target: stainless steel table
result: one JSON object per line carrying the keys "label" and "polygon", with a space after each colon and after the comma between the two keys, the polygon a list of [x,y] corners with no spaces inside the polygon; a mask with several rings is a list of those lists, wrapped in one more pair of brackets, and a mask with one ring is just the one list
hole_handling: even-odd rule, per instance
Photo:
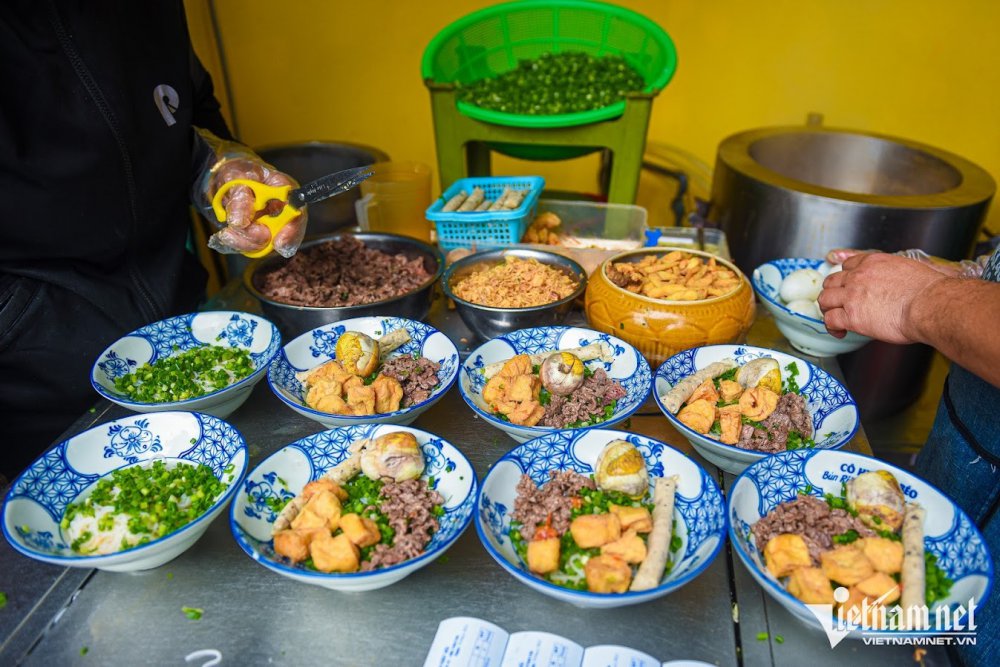
{"label": "stainless steel table", "polygon": [[[194,650],[215,649],[222,654],[222,664],[421,665],[440,621],[457,614],[482,617],[510,631],[543,630],[563,635],[585,646],[607,643],[631,646],[664,660],[695,659],[719,665],[861,665],[912,664],[912,648],[871,647],[847,640],[832,651],[824,637],[804,627],[765,595],[727,547],[701,576],[670,596],[642,605],[607,611],[578,609],[553,600],[514,581],[488,556],[471,527],[443,557],[395,585],[374,592],[345,594],[293,582],[256,565],[235,545],[224,513],[193,548],[165,566],[133,575],[46,566],[17,554],[4,542],[0,543],[0,588],[9,599],[0,613],[0,665],[136,664],[181,665]],[[514,442],[473,415],[455,388],[414,424],[448,439],[467,454],[480,477]],[[251,467],[283,445],[321,429],[320,425],[285,408],[262,382],[230,420],[249,442]],[[651,400],[625,425],[629,429],[664,441],[695,457],[726,487],[734,481],[697,456],[683,437],[670,427]],[[438,300],[428,320],[452,337],[466,355],[476,344],[460,320]],[[68,435],[128,413],[104,401],[74,424]],[[761,318],[750,332],[749,343],[780,349],[787,347],[769,319]],[[229,286],[213,305],[256,309],[237,286]],[[862,429],[847,448],[866,453],[872,452]],[[924,665],[948,665],[947,656],[941,650],[929,652]],[[186,606],[204,609],[201,620],[189,620],[180,609]],[[838,375],[832,363],[819,364]]]}

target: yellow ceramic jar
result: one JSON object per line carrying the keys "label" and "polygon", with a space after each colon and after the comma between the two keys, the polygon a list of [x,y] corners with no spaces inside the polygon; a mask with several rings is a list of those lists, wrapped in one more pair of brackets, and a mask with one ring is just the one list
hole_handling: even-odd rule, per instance
{"label": "yellow ceramic jar", "polygon": [[[624,252],[604,261],[591,276],[586,290],[585,307],[587,318],[592,328],[622,338],[637,348],[654,369],[671,356],[682,350],[706,345],[742,342],[755,317],[754,293],[748,280],[735,265],[712,254],[684,248],[656,247]],[[629,291],[614,284],[607,276],[606,269],[610,263],[637,261],[648,255],[661,255],[677,250],[707,259],[714,257],[716,262],[735,272],[740,279],[738,287],[727,295],[696,301],[675,301],[652,298]]]}

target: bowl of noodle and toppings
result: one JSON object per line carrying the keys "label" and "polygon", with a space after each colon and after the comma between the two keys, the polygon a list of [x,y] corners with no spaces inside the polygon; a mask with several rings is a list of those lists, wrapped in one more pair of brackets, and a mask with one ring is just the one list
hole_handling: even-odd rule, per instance
{"label": "bowl of noodle and toppings", "polygon": [[611,426],[625,419],[635,412],[647,398],[651,384],[651,371],[645,359],[629,344],[615,337],[588,329],[573,327],[537,327],[510,332],[486,342],[471,353],[462,366],[458,385],[462,397],[478,416],[520,442],[560,429],[582,429]]}
{"label": "bowl of noodle and toppings", "polygon": [[490,467],[474,514],[477,532],[488,553],[518,581],[541,593],[579,607],[612,608],[645,602],[671,593],[701,574],[717,555],[725,539],[724,499],[716,483],[694,460],[659,441],[621,431],[595,429],[583,431],[559,430],[516,447]]}
{"label": "bowl of noodle and toppings", "polygon": [[681,433],[704,458],[725,471],[738,474],[752,463],[778,452],[797,449],[839,449],[853,438],[860,425],[857,405],[845,386],[824,370],[800,358],[774,350],[744,345],[714,345],[682,351],[671,357],[658,368],[654,378],[654,398],[671,425]]}
{"label": "bowl of noodle and toppings", "polygon": [[945,495],[916,475],[876,459],[852,452],[823,450],[798,450],[779,453],[752,464],[737,478],[728,496],[729,537],[740,560],[765,591],[792,614],[819,633],[833,627],[855,638],[872,631],[900,637],[940,634],[969,622],[970,603],[980,606],[992,588],[993,562],[985,540],[969,517]]}
{"label": "bowl of noodle and toppings", "polygon": [[62,566],[94,568],[120,572],[143,570],[163,565],[193,545],[236,492],[247,469],[247,445],[238,431],[226,422],[206,414],[186,412],[159,412],[115,420],[89,429],[56,445],[31,465],[12,484],[5,501],[2,526],[5,537],[18,552],[37,560]]}
{"label": "bowl of noodle and toppings", "polygon": [[287,344],[278,354],[268,371],[268,384],[276,396],[291,409],[329,428],[362,424],[409,424],[441,398],[457,379],[459,366],[458,349],[448,337],[429,325],[405,318],[372,316],[344,320],[305,332]]}
{"label": "bowl of noodle and toppings", "polygon": [[138,412],[189,410],[225,418],[244,403],[281,347],[281,336],[276,326],[265,318],[249,313],[234,311],[208,311],[177,316],[144,326],[122,337],[101,353],[91,370],[91,385],[101,396],[123,407]]}
{"label": "bowl of noodle and toppings", "polygon": [[454,446],[430,433],[413,428],[384,424],[343,427],[319,433],[287,445],[260,463],[248,476],[230,509],[230,526],[238,544],[252,559],[272,571],[300,582],[343,591],[364,591],[385,587],[420,569],[445,552],[468,526],[478,491],[477,478],[469,460]]}

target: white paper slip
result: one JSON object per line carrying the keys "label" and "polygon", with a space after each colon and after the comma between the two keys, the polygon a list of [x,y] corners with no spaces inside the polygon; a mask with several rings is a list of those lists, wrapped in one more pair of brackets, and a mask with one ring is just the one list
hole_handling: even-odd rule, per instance
{"label": "white paper slip", "polygon": [[661,667],[660,661],[642,652],[622,646],[604,645],[588,647],[583,656],[581,667]]}
{"label": "white paper slip", "polygon": [[480,619],[469,617],[452,617],[441,622],[423,667],[500,667],[508,640],[508,633],[498,626]]}
{"label": "white paper slip", "polygon": [[510,634],[501,667],[580,667],[584,652],[581,646],[563,637],[546,632],[532,631],[525,631]]}

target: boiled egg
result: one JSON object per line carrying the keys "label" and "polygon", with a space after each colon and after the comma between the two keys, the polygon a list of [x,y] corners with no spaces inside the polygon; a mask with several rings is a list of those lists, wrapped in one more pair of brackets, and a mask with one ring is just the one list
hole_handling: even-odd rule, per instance
{"label": "boiled egg", "polygon": [[800,269],[790,273],[782,282],[779,289],[780,298],[787,304],[801,300],[816,301],[821,290],[824,277],[820,272],[814,269]]}

